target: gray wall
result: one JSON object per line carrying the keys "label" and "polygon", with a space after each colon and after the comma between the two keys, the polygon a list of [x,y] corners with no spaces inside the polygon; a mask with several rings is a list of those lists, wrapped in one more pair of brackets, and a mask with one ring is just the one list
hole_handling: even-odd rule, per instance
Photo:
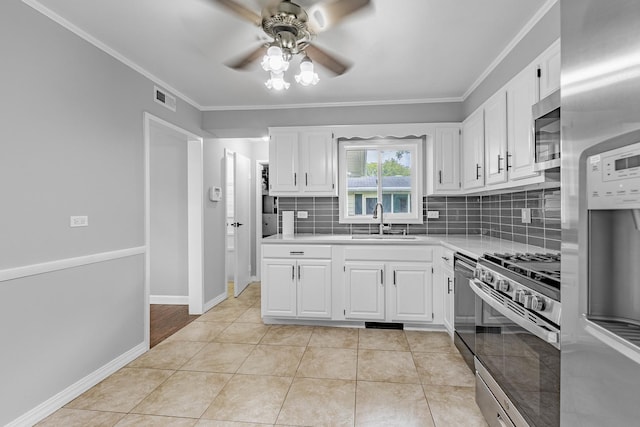
{"label": "gray wall", "polygon": [[472,113],[493,94],[522,70],[555,41],[560,37],[560,1],[557,1],[550,9],[511,51],[483,81],[465,100],[463,107],[463,118],[467,117]]}
{"label": "gray wall", "polygon": [[159,124],[153,123],[150,130],[150,236],[149,244],[150,258],[150,295],[188,296],[188,248],[187,227],[188,223],[187,208],[187,140],[186,136]]}
{"label": "gray wall", "polygon": [[218,137],[225,138],[262,137],[266,135],[268,127],[283,126],[340,125],[359,124],[460,122],[464,119],[462,103],[453,102],[451,103],[439,103],[363,106],[326,107],[279,109],[216,111],[204,111],[203,116],[203,128]]}
{"label": "gray wall", "polygon": [[[178,101],[178,112],[174,113],[152,101],[153,83],[21,2],[12,0],[0,2],[0,81],[4,82],[0,107],[0,269],[140,246],[144,244],[143,112],[147,111],[200,135],[201,113],[184,102]],[[0,340],[3,349],[0,354],[0,426],[11,421],[143,341],[143,256],[136,256],[47,274],[0,282]],[[69,215],[89,215],[89,228],[69,228]]]}

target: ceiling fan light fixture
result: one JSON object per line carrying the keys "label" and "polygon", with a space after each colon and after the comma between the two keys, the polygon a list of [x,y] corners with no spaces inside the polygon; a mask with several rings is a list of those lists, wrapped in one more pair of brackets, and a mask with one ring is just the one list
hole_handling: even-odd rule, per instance
{"label": "ceiling fan light fixture", "polygon": [[278,91],[286,90],[290,87],[290,83],[286,82],[284,79],[284,72],[273,72],[273,70],[270,74],[270,79],[265,82],[266,87],[271,90]]}
{"label": "ceiling fan light fixture", "polygon": [[305,56],[302,60],[300,64],[300,73],[295,76],[295,81],[304,86],[316,85],[319,81],[318,74],[314,71],[314,67],[313,63],[309,57]]}
{"label": "ceiling fan light fixture", "polygon": [[280,73],[286,71],[289,66],[289,62],[285,59],[283,51],[278,45],[273,45],[268,48],[267,53],[263,58],[261,65],[264,70],[276,73]]}

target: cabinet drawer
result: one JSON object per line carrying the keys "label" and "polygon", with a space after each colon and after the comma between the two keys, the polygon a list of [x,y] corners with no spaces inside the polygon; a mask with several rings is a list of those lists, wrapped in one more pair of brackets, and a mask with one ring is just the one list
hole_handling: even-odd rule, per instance
{"label": "cabinet drawer", "polygon": [[350,260],[395,261],[406,261],[429,262],[433,260],[433,248],[429,246],[394,246],[383,245],[379,246],[346,246],[344,252],[345,260]]}
{"label": "cabinet drawer", "polygon": [[454,268],[454,251],[450,249],[446,248],[443,248],[442,252],[441,259],[442,264],[452,269]]}
{"label": "cabinet drawer", "polygon": [[331,245],[283,245],[279,244],[275,245],[262,245],[262,253],[264,258],[295,258],[297,259],[312,258],[316,259],[321,258],[331,259]]}

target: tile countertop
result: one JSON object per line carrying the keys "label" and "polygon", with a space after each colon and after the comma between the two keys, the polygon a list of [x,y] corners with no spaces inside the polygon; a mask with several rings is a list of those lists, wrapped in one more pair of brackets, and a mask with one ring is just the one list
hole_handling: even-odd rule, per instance
{"label": "tile countertop", "polygon": [[558,252],[547,250],[541,247],[485,236],[476,235],[472,236],[440,235],[410,235],[416,239],[407,239],[400,236],[396,238],[390,237],[382,239],[372,238],[364,238],[360,235],[354,239],[352,235],[329,235],[297,234],[290,236],[284,236],[279,234],[261,239],[264,244],[355,244],[367,245],[371,244],[380,245],[423,245],[427,244],[436,245],[442,245],[455,251],[476,258],[487,252],[514,253],[523,253],[530,252],[537,253]]}

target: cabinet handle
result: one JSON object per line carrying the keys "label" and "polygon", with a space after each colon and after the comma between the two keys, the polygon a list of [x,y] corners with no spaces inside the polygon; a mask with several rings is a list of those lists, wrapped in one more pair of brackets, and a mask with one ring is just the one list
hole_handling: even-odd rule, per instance
{"label": "cabinet handle", "polygon": [[450,294],[451,292],[451,279],[449,278],[447,278],[447,293]]}
{"label": "cabinet handle", "polygon": [[476,164],[476,180],[480,179],[480,176],[479,171],[481,168],[482,167],[478,164]]}
{"label": "cabinet handle", "polygon": [[295,279],[295,265],[292,265],[292,281],[296,280]]}
{"label": "cabinet handle", "polygon": [[298,185],[297,184],[297,173],[294,173],[294,186]]}
{"label": "cabinet handle", "polygon": [[304,251],[290,251],[290,255],[304,255]]}
{"label": "cabinet handle", "polygon": [[512,157],[512,154],[509,154],[509,152],[507,152],[506,161],[506,170],[509,171],[512,166],[510,163],[509,159]]}
{"label": "cabinet handle", "polygon": [[501,169],[500,163],[503,159],[500,155],[500,154],[497,155],[498,159],[498,175],[503,169],[502,167]]}
{"label": "cabinet handle", "polygon": [[393,273],[393,283],[395,287],[397,285],[396,280],[396,270],[394,270]]}
{"label": "cabinet handle", "polygon": [[298,280],[300,280],[301,276],[301,269],[299,264],[298,266]]}
{"label": "cabinet handle", "polygon": [[441,257],[443,260],[448,261],[449,261],[449,258],[447,257],[443,257],[445,256]]}
{"label": "cabinet handle", "polygon": [[308,173],[305,172],[305,186],[308,186]]}
{"label": "cabinet handle", "polygon": [[442,184],[442,170],[440,170],[439,173],[439,183]]}
{"label": "cabinet handle", "polygon": [[381,285],[385,284],[383,282],[383,277],[384,273],[382,268],[380,271],[381,275],[380,276],[380,281]]}

